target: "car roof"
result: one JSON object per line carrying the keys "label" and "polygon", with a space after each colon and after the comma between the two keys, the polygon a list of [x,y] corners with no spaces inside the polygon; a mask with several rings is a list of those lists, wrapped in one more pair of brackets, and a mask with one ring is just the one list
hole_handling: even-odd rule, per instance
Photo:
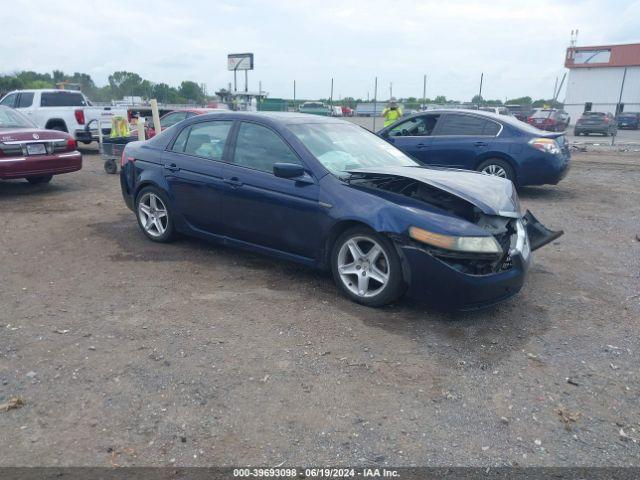
{"label": "car roof", "polygon": [[23,92],[30,93],[40,92],[45,93],[83,93],[79,90],[70,90],[56,89],[52,88],[50,89],[19,89],[8,92],[7,93],[7,94],[16,93],[25,93]]}
{"label": "car roof", "polygon": [[330,124],[331,123],[339,123],[353,125],[355,124],[333,117],[322,116],[295,112],[243,112],[224,110],[219,111],[197,116],[198,120],[205,118],[223,118],[245,120],[249,121],[254,120],[281,126],[295,124],[322,123]]}

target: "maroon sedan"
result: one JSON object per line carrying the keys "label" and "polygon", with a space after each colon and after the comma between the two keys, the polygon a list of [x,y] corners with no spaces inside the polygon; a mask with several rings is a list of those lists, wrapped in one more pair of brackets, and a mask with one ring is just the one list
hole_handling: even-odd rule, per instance
{"label": "maroon sedan", "polygon": [[9,179],[24,178],[33,184],[49,182],[54,175],[80,170],[82,166],[82,157],[72,136],[65,132],[60,131],[39,129],[27,118],[18,112],[6,106],[0,106],[0,179]]}

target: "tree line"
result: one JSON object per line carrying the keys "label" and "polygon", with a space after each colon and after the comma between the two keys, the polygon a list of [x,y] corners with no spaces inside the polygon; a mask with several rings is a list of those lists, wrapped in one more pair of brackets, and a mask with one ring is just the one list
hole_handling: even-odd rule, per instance
{"label": "tree line", "polygon": [[[155,83],[143,78],[137,73],[125,71],[117,71],[108,76],[108,85],[101,87],[97,86],[89,74],[76,72],[71,75],[55,69],[52,73],[40,73],[32,71],[24,71],[0,76],[0,96],[11,90],[26,89],[55,88],[57,84],[63,83],[75,85],[93,101],[102,102],[108,102],[132,96],[138,96],[149,99],[156,98],[160,103],[179,104],[203,104],[207,98],[206,94],[201,85],[193,81],[185,80],[177,87],[171,86],[166,83]],[[503,102],[499,100],[486,100],[477,95],[472,98],[470,103],[481,106],[500,106],[507,104],[530,105],[534,107],[548,106],[559,107],[563,105],[552,99],[542,99],[534,100],[529,96],[510,99]],[[405,107],[417,109],[422,103],[443,105],[461,103],[460,101],[447,99],[443,94],[432,98],[423,99],[414,97],[399,98]],[[324,102],[355,108],[357,104],[366,102],[360,98],[346,97],[339,100],[319,99]]]}
{"label": "tree line", "polygon": [[171,86],[165,83],[154,83],[143,78],[137,73],[125,71],[117,71],[108,76],[108,85],[101,87],[97,86],[89,74],[76,72],[71,75],[55,69],[52,73],[40,73],[32,71],[23,71],[10,74],[0,75],[0,94],[19,89],[31,89],[56,88],[56,84],[65,84],[71,86],[76,86],[91,100],[99,102],[108,102],[131,96],[138,96],[146,98],[156,98],[160,102],[164,103],[185,104],[189,103],[202,104],[206,98],[204,90],[198,83],[188,80],[182,81],[178,87]]}

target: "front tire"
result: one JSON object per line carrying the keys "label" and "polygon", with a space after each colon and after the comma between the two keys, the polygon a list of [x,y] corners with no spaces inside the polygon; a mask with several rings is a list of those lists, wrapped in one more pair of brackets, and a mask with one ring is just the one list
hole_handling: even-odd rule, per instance
{"label": "front tire", "polygon": [[172,241],[175,236],[172,215],[167,197],[164,192],[157,188],[149,186],[142,189],[136,197],[135,210],[139,226],[144,234],[151,240],[156,242],[165,243]]}
{"label": "front tire", "polygon": [[360,226],[346,230],[335,242],[331,256],[331,264],[334,281],[343,293],[352,300],[365,306],[378,307],[394,302],[402,295],[404,288],[404,281],[400,259],[394,246],[389,239],[364,226]]}
{"label": "front tire", "polygon": [[476,170],[480,172],[489,175],[497,176],[503,178],[505,178],[515,183],[515,174],[513,169],[509,163],[504,160],[498,159],[488,159],[480,164]]}
{"label": "front tire", "polygon": [[26,179],[29,183],[34,184],[42,184],[49,183],[52,179],[53,175],[45,175],[47,176],[43,176],[27,177]]}

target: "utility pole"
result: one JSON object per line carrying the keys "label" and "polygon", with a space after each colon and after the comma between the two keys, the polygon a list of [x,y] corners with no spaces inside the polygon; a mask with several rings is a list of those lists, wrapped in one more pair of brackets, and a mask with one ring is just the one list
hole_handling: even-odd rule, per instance
{"label": "utility pole", "polygon": [[331,84],[330,97],[329,101],[330,105],[330,107],[332,107],[333,95],[334,80],[335,79],[331,78]]}
{"label": "utility pole", "polygon": [[556,76],[554,88],[553,93],[553,97],[551,98],[556,98],[556,92],[558,84],[558,77]]}
{"label": "utility pole", "polygon": [[[622,99],[623,92],[627,71],[627,67],[625,67],[623,72],[623,76],[621,84],[620,92],[618,102],[616,106],[616,118],[620,111],[620,107]],[[615,135],[616,137],[617,129],[616,132],[612,136],[611,144],[613,147],[615,140]]]}
{"label": "utility pole", "polygon": [[[482,98],[482,94],[483,78],[483,73],[481,73],[480,83],[479,92],[479,98],[481,99]],[[480,102],[482,100],[480,100],[478,101]]]}
{"label": "utility pole", "polygon": [[426,73],[423,77],[423,96],[422,107],[425,108],[426,106],[426,87],[427,77]]}
{"label": "utility pole", "polygon": [[373,132],[375,132],[376,119],[377,111],[377,97],[377,76],[375,77],[374,86],[374,96],[373,100],[374,104],[373,115]]}
{"label": "utility pole", "polygon": [[294,79],[293,84],[293,106],[295,112],[296,107],[295,102],[296,104],[296,82]]}
{"label": "utility pole", "polygon": [[389,91],[390,89],[390,98],[394,97],[393,96],[393,84],[394,83],[390,82]]}

